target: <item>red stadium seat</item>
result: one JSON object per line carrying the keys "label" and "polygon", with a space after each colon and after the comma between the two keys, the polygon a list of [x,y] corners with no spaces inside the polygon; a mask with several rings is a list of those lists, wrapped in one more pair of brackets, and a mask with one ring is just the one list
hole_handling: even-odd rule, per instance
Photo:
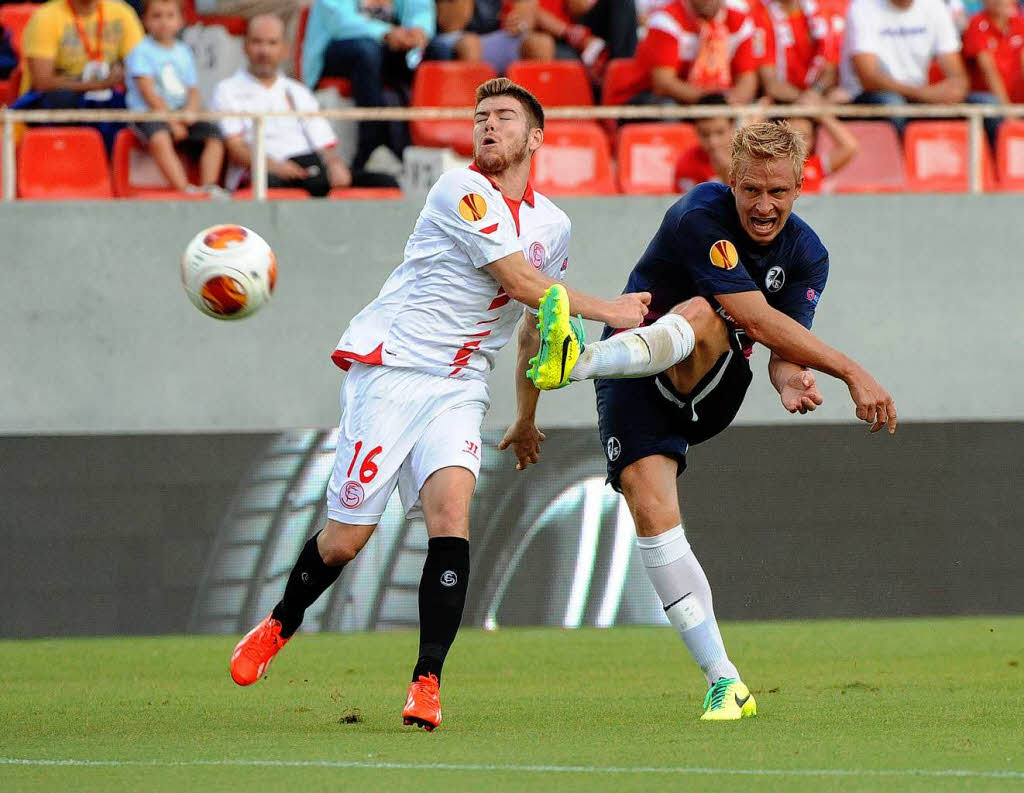
{"label": "red stadium seat", "polygon": [[[860,144],[859,154],[844,169],[826,180],[826,190],[842,193],[858,193],[901,192],[907,188],[902,150],[898,136],[892,124],[886,121],[850,121],[844,123]],[[832,140],[821,130],[817,137],[816,152],[823,157],[832,149]]]}
{"label": "red stadium seat", "polygon": [[183,0],[183,6],[184,14],[187,24],[199,23],[210,26],[215,25],[223,26],[230,35],[237,36],[242,36],[246,33],[247,22],[246,18],[238,16],[231,16],[212,14],[201,14],[197,12],[194,0]]}
{"label": "red stadium seat", "polygon": [[579,61],[517,61],[512,63],[507,70],[508,78],[529,90],[544,107],[565,106],[588,106],[594,104],[592,88],[585,69]]}
{"label": "red stadium seat", "polygon": [[1024,190],[1024,119],[1005,119],[1000,126],[998,135],[996,159],[999,185],[1000,189],[1018,191]]}
{"label": "red stadium seat", "polygon": [[[302,81],[302,53],[304,39],[310,13],[310,5],[305,5],[300,11],[296,27],[296,38],[293,46],[294,58],[293,72],[296,78]],[[323,77],[317,84],[316,89],[334,88],[340,96],[352,97],[351,81],[346,78],[334,77]]]}
{"label": "red stadium seat", "polygon": [[544,145],[534,154],[532,180],[537,190],[543,194],[562,195],[612,194],[617,192],[613,176],[608,139],[599,125],[594,122],[576,122],[554,121],[546,124]]}
{"label": "red stadium seat", "polygon": [[352,187],[331,189],[327,198],[334,200],[401,200],[404,194],[400,188],[367,188]]}
{"label": "red stadium seat", "polygon": [[617,141],[617,157],[619,182],[622,192],[630,194],[668,194],[676,192],[675,173],[677,161],[683,152],[697,142],[694,126],[687,123],[653,124],[627,124],[620,129]]}
{"label": "red stadium seat", "polygon": [[34,12],[40,7],[36,3],[19,3],[0,6],[0,26],[10,32],[10,39],[13,47],[20,57],[22,50],[22,38],[24,30]]}
{"label": "red stadium seat", "polygon": [[[412,88],[411,105],[415,107],[461,107],[472,108],[475,103],[475,91],[480,84],[496,75],[488,64],[481,63],[443,62],[429,61],[420,64],[415,74]],[[434,121],[410,121],[410,133],[414,145],[433,147],[451,147],[462,156],[471,156],[473,149],[473,127],[469,118]]]}
{"label": "red stadium seat", "polygon": [[618,58],[610,61],[605,73],[602,90],[602,105],[610,106],[626,104],[632,98],[636,91],[635,77],[636,73],[634,60],[629,58]]}
{"label": "red stadium seat", "polygon": [[[112,160],[113,187],[115,196],[143,200],[202,200],[210,197],[204,194],[183,193],[174,189],[168,182],[145,147],[130,129],[121,129],[115,139]],[[185,163],[192,183],[197,181],[195,163]]]}
{"label": "red stadium seat", "polygon": [[24,133],[18,153],[17,162],[18,196],[27,199],[61,200],[68,199],[104,199],[112,197],[111,178],[102,137],[98,131],[89,127],[60,127],[56,128],[30,128]]}
{"label": "red stadium seat", "polygon": [[[919,192],[965,192],[969,189],[968,122],[957,120],[912,121],[907,124],[904,136],[908,190]],[[983,140],[982,152],[983,166],[983,179],[986,189],[995,189],[994,170],[988,146]]]}

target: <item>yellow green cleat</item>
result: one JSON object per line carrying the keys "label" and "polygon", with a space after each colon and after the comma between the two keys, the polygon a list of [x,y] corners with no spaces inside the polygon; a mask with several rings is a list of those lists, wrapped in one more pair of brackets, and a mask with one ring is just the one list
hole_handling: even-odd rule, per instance
{"label": "yellow green cleat", "polygon": [[700,719],[710,721],[736,720],[756,716],[756,701],[746,685],[736,678],[721,678],[713,684],[708,691],[703,704],[705,711]]}
{"label": "yellow green cleat", "polygon": [[550,390],[563,387],[569,383],[569,376],[585,346],[585,334],[581,319],[572,318],[569,311],[569,299],[565,288],[559,284],[554,284],[546,290],[540,302],[538,314],[538,325],[540,342],[537,355],[530,359],[531,366],[525,374],[540,390]]}

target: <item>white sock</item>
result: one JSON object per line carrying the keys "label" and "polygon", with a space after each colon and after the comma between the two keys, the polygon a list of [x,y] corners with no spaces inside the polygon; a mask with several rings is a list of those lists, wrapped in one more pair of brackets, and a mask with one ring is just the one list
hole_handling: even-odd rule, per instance
{"label": "white sock", "polygon": [[641,558],[649,577],[665,608],[666,614],[704,674],[709,686],[720,678],[739,678],[738,671],[728,658],[713,610],[711,590],[705,574],[689,545],[681,525],[654,537],[637,537],[637,543]]}
{"label": "white sock", "polygon": [[695,337],[693,329],[687,320],[679,314],[668,313],[649,326],[625,331],[604,340],[588,344],[570,373],[570,381],[604,378],[614,379],[644,377],[656,374],[667,369],[690,355],[695,345]]}

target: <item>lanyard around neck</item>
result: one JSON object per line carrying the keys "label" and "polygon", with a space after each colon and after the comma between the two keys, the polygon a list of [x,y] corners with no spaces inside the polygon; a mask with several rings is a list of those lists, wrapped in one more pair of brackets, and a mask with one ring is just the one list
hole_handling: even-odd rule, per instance
{"label": "lanyard around neck", "polygon": [[68,7],[73,17],[76,27],[78,36],[86,53],[88,60],[93,61],[103,61],[103,31],[104,25],[102,0],[97,5],[96,47],[92,48],[89,41],[86,36],[82,20],[75,9],[70,0],[67,0]]}

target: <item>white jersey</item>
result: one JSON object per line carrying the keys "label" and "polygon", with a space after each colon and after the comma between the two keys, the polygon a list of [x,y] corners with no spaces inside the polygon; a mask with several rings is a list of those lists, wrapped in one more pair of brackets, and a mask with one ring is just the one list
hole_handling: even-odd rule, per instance
{"label": "white jersey", "polygon": [[331,358],[346,371],[352,362],[417,369],[444,377],[486,379],[497,353],[510,339],[522,309],[482,267],[520,250],[530,264],[554,279],[562,280],[567,267],[570,221],[552,202],[528,187],[521,203],[504,198],[497,186],[477,170],[460,168],[444,173],[430,191],[405,249],[403,263],[388,277],[377,298],[352,319]]}

